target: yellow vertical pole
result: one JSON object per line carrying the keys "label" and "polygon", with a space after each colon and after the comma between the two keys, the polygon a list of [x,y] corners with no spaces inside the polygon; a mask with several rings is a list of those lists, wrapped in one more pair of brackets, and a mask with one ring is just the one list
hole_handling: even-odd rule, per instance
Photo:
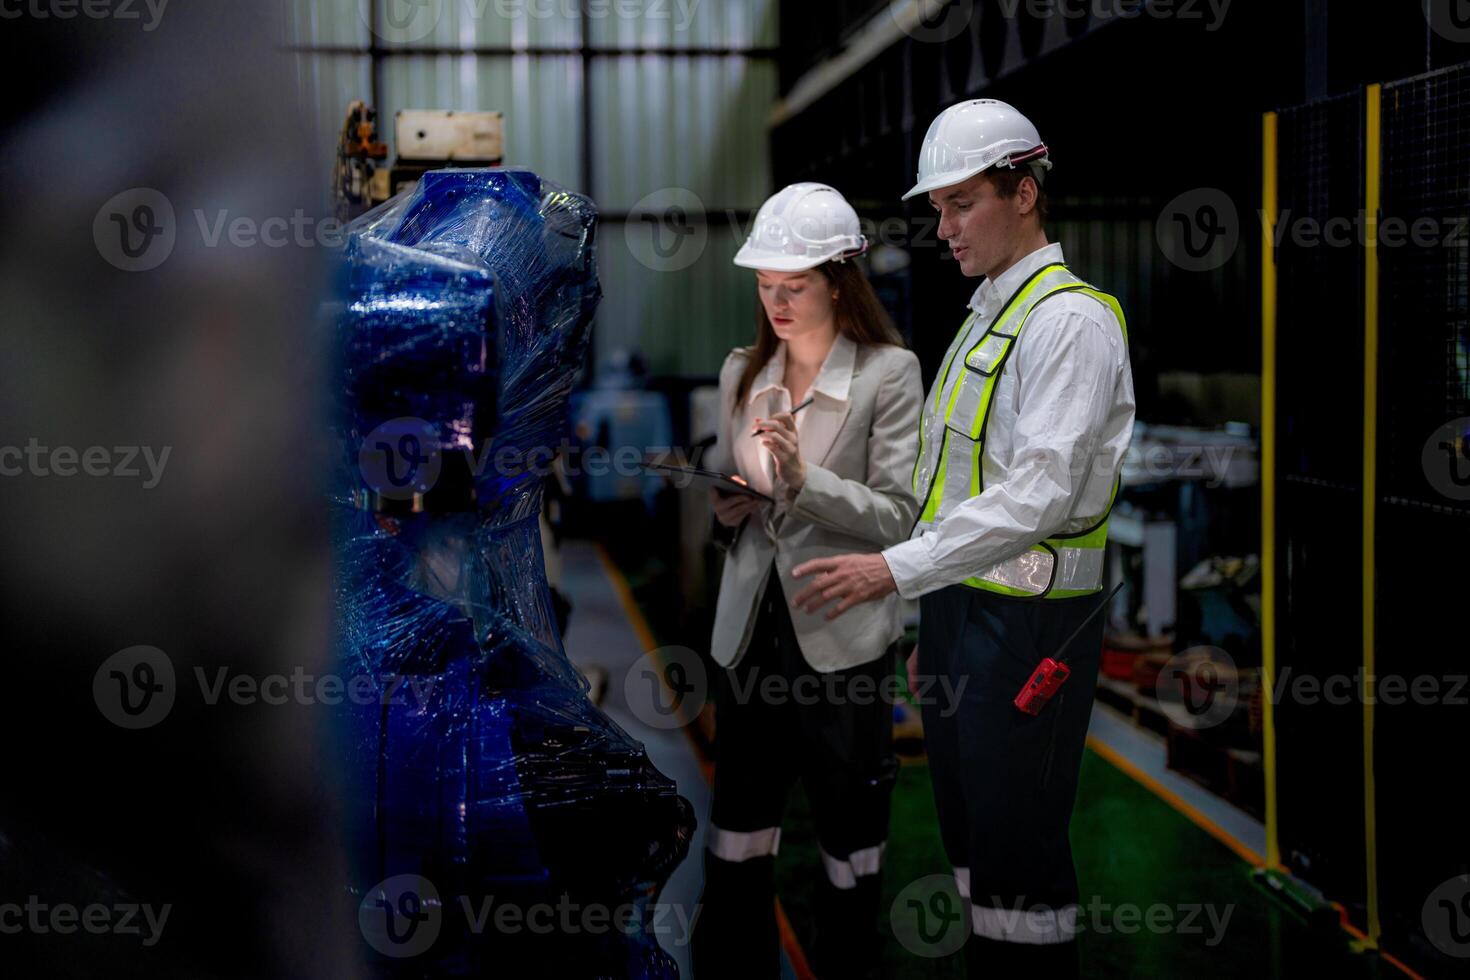
{"label": "yellow vertical pole", "polygon": [[1365,845],[1367,905],[1367,946],[1377,948],[1380,933],[1377,879],[1376,810],[1374,775],[1375,618],[1376,518],[1376,444],[1377,440],[1379,259],[1377,249],[1377,235],[1381,196],[1381,85],[1369,85],[1366,94],[1365,160],[1364,379],[1362,526],[1362,632],[1364,679],[1363,740]]}
{"label": "yellow vertical pole", "polygon": [[1272,696],[1275,689],[1276,660],[1276,443],[1277,411],[1276,395],[1277,373],[1277,274],[1274,233],[1278,215],[1278,168],[1277,113],[1263,115],[1262,226],[1261,258],[1262,378],[1261,464],[1262,508],[1262,572],[1263,740],[1265,779],[1266,868],[1281,868],[1278,829],[1275,726]]}

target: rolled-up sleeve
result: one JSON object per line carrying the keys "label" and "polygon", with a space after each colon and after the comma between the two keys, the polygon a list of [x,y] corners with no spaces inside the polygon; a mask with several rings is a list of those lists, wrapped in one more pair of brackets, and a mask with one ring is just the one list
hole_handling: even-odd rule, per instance
{"label": "rolled-up sleeve", "polygon": [[917,449],[917,434],[922,398],[922,377],[916,356],[905,350],[902,355],[889,358],[889,365],[877,392],[868,441],[868,461],[866,482],[842,478],[824,467],[807,462],[804,486],[792,502],[792,512],[813,523],[821,524],[883,546],[904,540],[910,533],[917,515],[917,504],[912,494],[911,481]]}
{"label": "rolled-up sleeve", "polygon": [[1016,361],[1018,410],[1013,437],[1011,459],[1001,478],[985,486],[979,495],[961,502],[932,531],[883,551],[901,597],[911,599],[961,581],[1022,552],[1065,528],[1088,477],[1117,395],[1122,372],[1126,371],[1126,351],[1118,325],[1073,310],[1032,322],[1012,353]]}

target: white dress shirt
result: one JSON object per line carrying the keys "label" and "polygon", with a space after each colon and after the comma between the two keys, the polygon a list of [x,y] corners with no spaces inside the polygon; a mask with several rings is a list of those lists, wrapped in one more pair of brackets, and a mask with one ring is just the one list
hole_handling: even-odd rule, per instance
{"label": "white dress shirt", "polygon": [[[777,513],[785,512],[789,503],[789,487],[778,478],[772,453],[764,446],[747,424],[733,434],[732,452],[740,472],[754,488],[777,499]],[[856,343],[839,332],[807,392],[811,397],[824,396],[823,408],[846,407],[856,352]],[[784,380],[787,356],[787,343],[781,340],[775,352],[752,381],[746,404],[752,420],[756,417],[769,418],[781,412],[788,412],[795,406]],[[822,412],[813,412],[814,405],[794,416],[799,446],[806,443],[804,425],[810,419],[826,420]],[[830,445],[830,435],[825,441]]]}
{"label": "white dress shirt", "polygon": [[[1105,513],[1134,428],[1135,399],[1127,348],[1120,324],[1111,311],[1097,300],[1079,292],[1066,292],[1045,300],[1030,318],[997,380],[982,453],[980,494],[962,502],[936,527],[882,552],[902,597],[910,599],[962,581],[1019,554],[1053,534],[1085,529]],[[986,279],[975,292],[969,305],[982,319],[993,320],[1010,296],[1036,271],[1048,264],[1065,262],[1060,244],[1050,244],[1028,255],[992,282]]]}

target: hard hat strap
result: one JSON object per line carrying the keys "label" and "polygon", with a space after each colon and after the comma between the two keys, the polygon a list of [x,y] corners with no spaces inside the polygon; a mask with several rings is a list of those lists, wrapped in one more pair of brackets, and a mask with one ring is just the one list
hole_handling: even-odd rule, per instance
{"label": "hard hat strap", "polygon": [[840,262],[845,262],[849,259],[858,257],[868,252],[869,244],[866,238],[862,236],[859,246],[854,249],[847,250],[834,257],[831,261]]}
{"label": "hard hat strap", "polygon": [[1018,164],[1033,161],[1042,162],[1037,158],[1046,158],[1049,152],[1048,148],[1045,144],[1041,144],[1031,150],[1011,155],[1005,159],[997,162],[994,166],[1015,169]]}

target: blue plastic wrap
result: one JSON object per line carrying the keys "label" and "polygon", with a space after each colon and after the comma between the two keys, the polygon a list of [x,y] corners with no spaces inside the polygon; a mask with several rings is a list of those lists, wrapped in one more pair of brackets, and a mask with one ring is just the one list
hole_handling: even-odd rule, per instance
{"label": "blue plastic wrap", "polygon": [[347,780],[346,809],[354,894],[370,905],[377,883],[408,874],[429,883],[443,901],[441,933],[430,949],[400,960],[392,950],[376,959],[384,972],[412,975],[521,975],[525,969],[562,976],[673,977],[674,963],[642,929],[593,932],[475,929],[458,902],[531,905],[569,900],[576,906],[615,908],[649,901],[689,848],[693,811],[632,738],[588,701],[586,684],[562,650],[546,582],[538,523],[546,451],[565,436],[567,397],[586,352],[591,319],[600,296],[593,245],[596,215],[592,202],[523,170],[491,169],[429,172],[414,190],[359,218],[349,229],[343,311],[337,323],[339,370],[338,433],[345,450],[336,519],[341,666],[345,677],[369,678],[389,704],[346,702],[337,728]]}

